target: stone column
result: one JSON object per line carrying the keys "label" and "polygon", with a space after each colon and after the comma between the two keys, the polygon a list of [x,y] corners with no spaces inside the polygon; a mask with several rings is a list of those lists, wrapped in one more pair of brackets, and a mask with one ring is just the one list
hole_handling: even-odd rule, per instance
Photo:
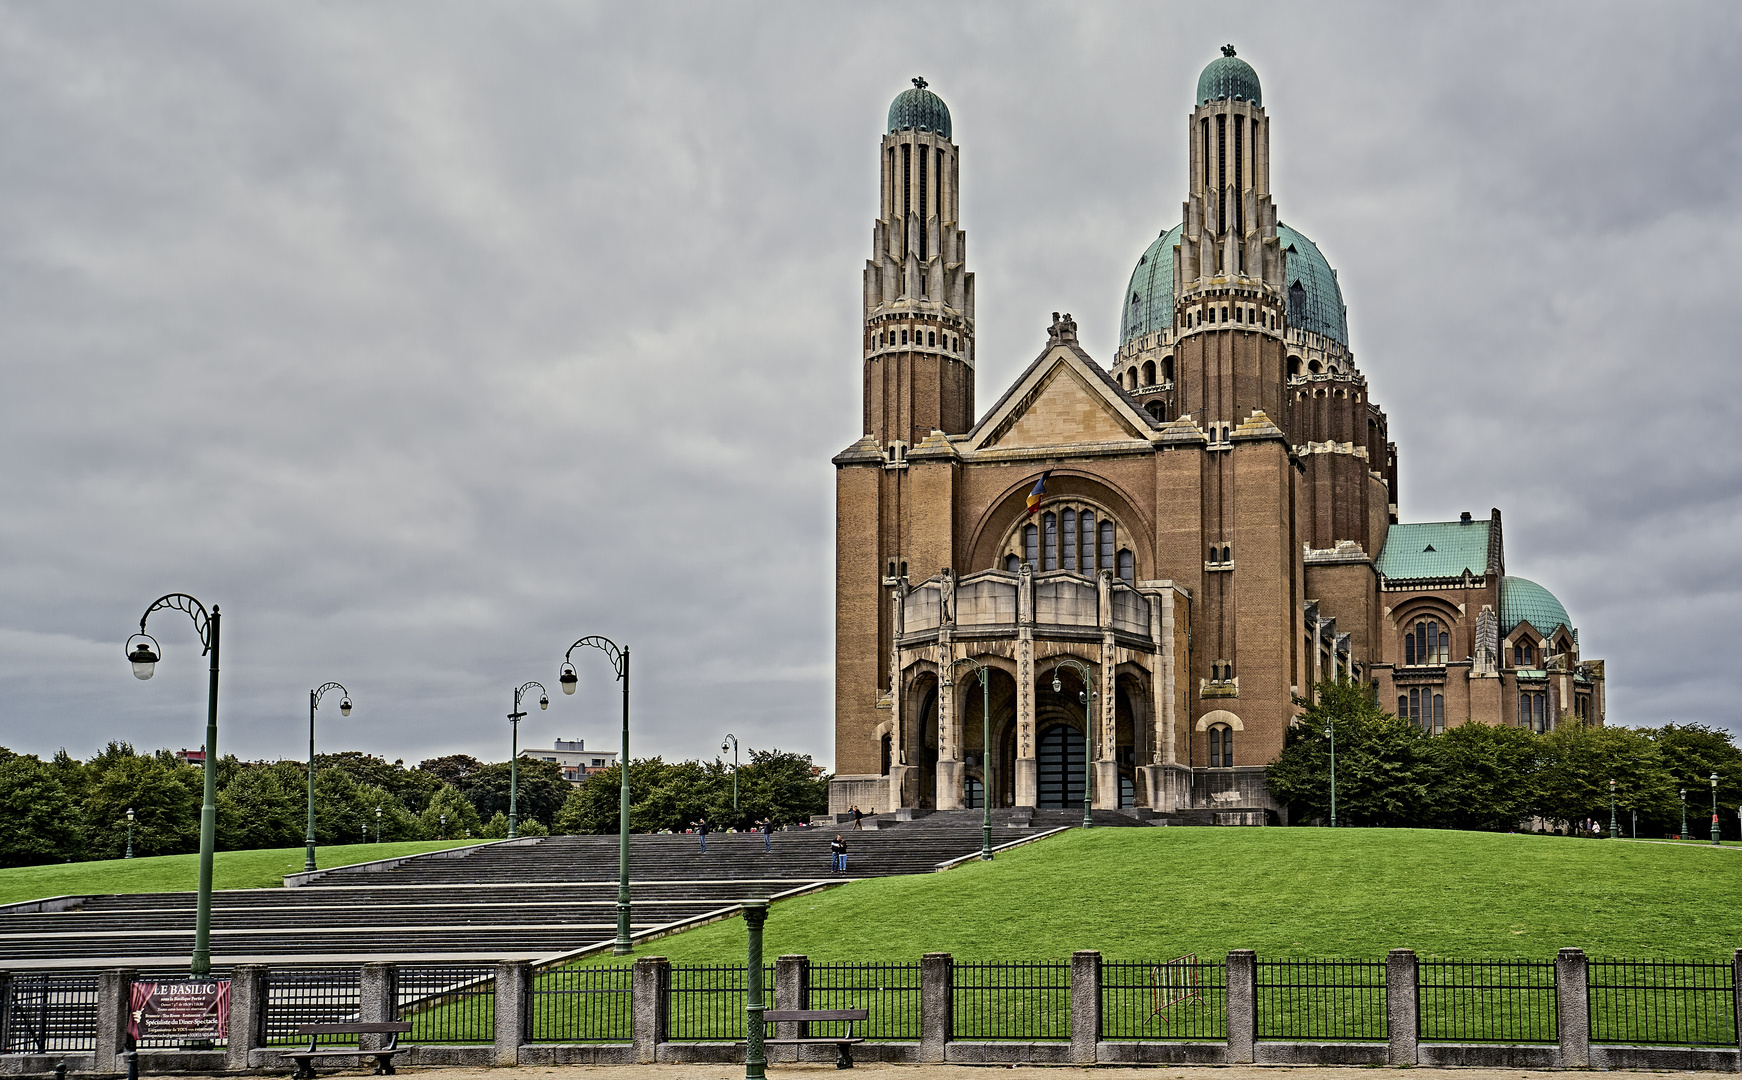
{"label": "stone column", "polygon": [[1252,1063],[1255,1058],[1256,1028],[1256,955],[1253,950],[1233,950],[1228,954],[1226,963],[1228,1064]]}
{"label": "stone column", "polygon": [[[784,1011],[808,1009],[808,957],[801,954],[785,954],[775,960],[774,1009]],[[807,1035],[808,1024],[786,1021],[775,1024],[775,1038],[780,1039],[802,1038]],[[775,1060],[773,1054],[779,1054],[782,1061],[797,1061],[798,1046],[774,1048],[770,1053],[770,1061]]]}
{"label": "stone column", "polygon": [[518,1051],[529,1035],[530,1003],[530,967],[525,961],[507,961],[496,965],[494,1014],[495,1018],[494,1065],[513,1066],[518,1064]]}
{"label": "stone column", "polygon": [[225,1068],[230,1071],[241,1071],[250,1068],[250,1052],[263,1045],[264,983],[266,968],[255,965],[237,965],[232,971]]}
{"label": "stone column", "polygon": [[1016,739],[1013,784],[1015,806],[1035,807],[1038,800],[1038,773],[1035,734],[1036,711],[1034,687],[1034,648],[1032,628],[1025,625],[1019,628],[1016,646]]}
{"label": "stone column", "polygon": [[1418,1010],[1417,959],[1412,949],[1393,949],[1388,955],[1386,964],[1389,1047],[1388,1063],[1394,1066],[1418,1064]]}
{"label": "stone column", "polygon": [[99,1072],[124,1071],[122,1054],[127,1050],[130,1013],[130,995],[131,985],[136,973],[133,969],[109,969],[98,972],[96,1031],[93,1070]]}
{"label": "stone column", "polygon": [[953,1016],[953,961],[950,953],[925,953],[921,961],[921,1036],[919,1056],[920,1063],[942,1063],[945,1059],[946,1047],[952,1036]]}
{"label": "stone column", "polygon": [[[394,1021],[397,1007],[397,966],[389,963],[368,963],[363,966],[360,979],[360,1021],[366,1023],[388,1023]],[[359,1039],[360,1048],[368,1050],[378,1049],[386,1045],[388,1037],[380,1034],[362,1034]],[[499,999],[498,1010],[502,1006]]]}
{"label": "stone column", "polygon": [[1073,1064],[1090,1065],[1096,1063],[1101,1024],[1101,955],[1099,951],[1085,950],[1073,953],[1072,960],[1070,996],[1071,1022],[1071,1060]]}
{"label": "stone column", "polygon": [[1588,969],[1586,955],[1579,948],[1561,948],[1556,956],[1556,995],[1559,1036],[1559,1068],[1588,1068],[1590,1059],[1588,980]]}
{"label": "stone column", "polygon": [[670,964],[667,958],[656,956],[637,959],[632,968],[632,1025],[635,1060],[640,1064],[656,1063],[658,1046],[668,1040]]}
{"label": "stone column", "polygon": [[1116,695],[1115,646],[1111,631],[1103,634],[1099,660],[1097,709],[1091,719],[1099,729],[1095,734],[1096,749],[1095,772],[1096,788],[1091,805],[1096,809],[1117,809],[1119,804],[1119,779],[1116,738]]}
{"label": "stone column", "polygon": [[963,804],[965,770],[962,758],[960,725],[957,716],[957,689],[951,664],[954,659],[948,624],[940,627],[937,653],[938,679],[938,758],[935,780],[935,806],[939,811],[961,809]]}

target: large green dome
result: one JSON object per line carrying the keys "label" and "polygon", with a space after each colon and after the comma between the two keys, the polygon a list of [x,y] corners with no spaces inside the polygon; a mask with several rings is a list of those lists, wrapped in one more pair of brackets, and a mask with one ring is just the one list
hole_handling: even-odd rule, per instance
{"label": "large green dome", "polygon": [[935,132],[947,139],[952,137],[951,117],[946,104],[936,95],[926,89],[926,81],[922,78],[914,78],[914,88],[900,93],[891,104],[888,114],[888,132],[893,133],[901,130],[912,129]]}
{"label": "large green dome", "polygon": [[1569,630],[1574,628],[1564,606],[1549,590],[1528,579],[1512,576],[1504,576],[1501,581],[1501,634],[1509,634],[1522,622],[1527,621],[1539,634],[1548,635],[1564,624]]}
{"label": "large green dome", "polygon": [[1223,56],[1211,62],[1201,73],[1198,81],[1196,100],[1199,105],[1224,99],[1244,100],[1256,105],[1262,105],[1261,87],[1255,70],[1246,62],[1237,57],[1232,46],[1223,46]]}
{"label": "large green dome", "polygon": [[[1277,230],[1284,257],[1284,285],[1290,328],[1321,334],[1348,347],[1346,312],[1336,275],[1315,244],[1298,231],[1279,223]],[[1136,266],[1125,293],[1121,323],[1121,348],[1134,339],[1172,327],[1174,314],[1174,250],[1180,239],[1180,225],[1163,232],[1146,250]]]}

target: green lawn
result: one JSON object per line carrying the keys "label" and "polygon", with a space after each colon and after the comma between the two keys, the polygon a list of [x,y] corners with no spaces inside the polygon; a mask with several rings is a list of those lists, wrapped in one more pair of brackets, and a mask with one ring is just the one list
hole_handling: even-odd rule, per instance
{"label": "green lawn", "polygon": [[[1166,959],[1194,951],[1207,961],[1235,948],[1255,948],[1261,957],[1378,958],[1394,947],[1412,947],[1425,959],[1549,958],[1562,946],[1580,946],[1592,957],[1728,959],[1742,943],[1742,856],[1692,845],[1635,844],[1541,836],[1420,830],[1233,828],[1108,829],[1068,833],[942,874],[868,880],[775,904],[765,928],[764,956],[800,952],[819,962],[913,961],[926,951],[949,951],[959,960],[1061,960],[1077,949],[1097,948],[1109,959]],[[636,955],[665,955],[678,962],[743,962],[746,928],[736,919],[645,944]],[[584,964],[622,963],[605,954]]]}
{"label": "green lawn", "polygon": [[[59,895],[194,891],[198,881],[198,854],[71,863],[0,869],[0,905]],[[214,860],[214,886],[218,889],[279,887],[285,875],[302,871],[305,859],[304,847],[215,853]],[[377,859],[464,846],[478,841],[458,840],[345,845],[317,848],[318,866],[325,869]]]}

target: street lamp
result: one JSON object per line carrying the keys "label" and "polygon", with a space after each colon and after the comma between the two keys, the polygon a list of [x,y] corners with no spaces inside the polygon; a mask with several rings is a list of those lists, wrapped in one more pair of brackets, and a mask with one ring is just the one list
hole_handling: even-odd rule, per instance
{"label": "street lamp", "polygon": [[125,858],[129,859],[133,858],[133,831],[135,816],[134,809],[130,807],[126,812],[127,826],[127,844]]}
{"label": "street lamp", "polygon": [[445,841],[445,835],[446,815],[443,813],[440,817],[440,839]]}
{"label": "street lamp", "polygon": [[205,977],[210,971],[210,951],[209,947],[215,825],[217,722],[221,613],[215,604],[209,612],[201,602],[186,593],[165,594],[150,605],[140,621],[140,633],[129,637],[124,649],[136,639],[143,639],[127,655],[137,679],[150,679],[160,656],[157,640],[146,633],[146,625],[151,614],[160,609],[176,609],[188,614],[204,647],[204,655],[210,656],[206,737],[204,752],[204,788],[200,822],[200,844],[195,939],[190,961],[190,972],[195,977]]}
{"label": "street lamp", "polygon": [[560,681],[564,694],[573,695],[579,679],[572,662],[572,656],[575,649],[585,646],[599,649],[611,660],[618,680],[622,683],[622,717],[620,771],[620,870],[617,905],[617,935],[613,945],[613,955],[627,955],[633,951],[630,930],[631,904],[629,874],[630,862],[629,843],[630,795],[629,768],[629,705],[630,701],[629,650],[602,636],[595,635],[576,640],[565,653],[565,660],[560,669]]}
{"label": "street lamp", "polygon": [[1714,846],[1720,846],[1720,834],[1717,797],[1718,776],[1715,772],[1710,775],[1710,782],[1712,798],[1711,841]]}
{"label": "street lamp", "polygon": [[530,681],[514,689],[513,697],[513,710],[508,716],[511,722],[511,772],[510,805],[508,819],[508,839],[517,838],[517,793],[518,723],[526,714],[521,708],[521,701],[525,692],[534,686],[540,690],[539,706],[542,711],[548,709],[549,699],[544,687],[536,681]]}
{"label": "street lamp", "polygon": [[1089,667],[1075,658],[1066,657],[1059,660],[1054,669],[1052,688],[1054,693],[1060,693],[1063,689],[1058,670],[1068,666],[1076,670],[1085,687],[1078,697],[1084,709],[1085,737],[1085,764],[1083,806],[1084,813],[1083,828],[1092,828],[1091,801],[1093,759],[1092,748],[1093,744],[1090,705],[1099,693],[1091,688]]}
{"label": "street lamp", "polygon": [[1336,798],[1335,747],[1334,725],[1328,722],[1325,730],[1330,746],[1330,825],[1333,829],[1337,827]]}
{"label": "street lamp", "polygon": [[[965,663],[972,664],[979,677],[982,689],[982,784],[983,842],[980,857],[982,861],[992,861],[990,801],[992,789],[992,762],[989,732],[989,681],[990,669],[973,658],[964,657],[953,660],[948,670],[944,684],[946,690],[953,685],[952,678],[955,665]],[[1061,688],[1055,673],[1055,691]],[[1085,800],[1088,795],[1085,787]]]}
{"label": "street lamp", "polygon": [[376,808],[376,827],[375,834],[376,838],[375,842],[380,844],[381,840],[382,822],[381,824],[382,814],[382,808],[379,804]]}
{"label": "street lamp", "polygon": [[1611,818],[1609,834],[1609,838],[1614,839],[1619,838],[1616,811],[1616,797],[1617,781],[1612,778],[1608,782],[1611,806]]}
{"label": "street lamp", "polygon": [[337,689],[341,694],[340,712],[342,716],[349,716],[352,710],[352,704],[346,689],[338,682],[328,682],[310,692],[309,751],[307,785],[307,820],[305,840],[306,849],[304,872],[316,871],[315,764],[315,719],[319,703],[327,691]]}
{"label": "street lamp", "polygon": [[738,771],[739,749],[739,743],[736,735],[728,732],[720,747],[722,754],[726,749],[729,741],[733,755],[732,787],[733,797],[733,808],[735,815],[739,809]]}
{"label": "street lamp", "polygon": [[1681,803],[1682,822],[1680,833],[1678,838],[1684,841],[1690,838],[1687,828],[1686,820],[1687,800],[1687,793],[1685,787],[1679,791]]}

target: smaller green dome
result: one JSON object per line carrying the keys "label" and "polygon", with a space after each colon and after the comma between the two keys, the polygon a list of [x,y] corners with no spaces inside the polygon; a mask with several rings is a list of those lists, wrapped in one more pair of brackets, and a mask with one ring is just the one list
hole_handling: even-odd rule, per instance
{"label": "smaller green dome", "polygon": [[888,133],[909,129],[933,131],[947,139],[952,137],[951,117],[946,104],[936,95],[926,89],[927,81],[917,76],[913,81],[915,88],[901,92],[891,104],[888,114]]}
{"label": "smaller green dome", "polygon": [[1262,105],[1261,86],[1255,70],[1246,62],[1238,58],[1232,45],[1223,45],[1223,56],[1211,62],[1201,73],[1197,86],[1197,101],[1199,105],[1219,100],[1230,99],[1248,101],[1255,105]]}
{"label": "smaller green dome", "polygon": [[1528,622],[1539,634],[1548,635],[1564,624],[1571,631],[1573,625],[1563,605],[1549,590],[1528,579],[1507,575],[1501,579],[1501,634],[1509,634],[1522,622]]}

